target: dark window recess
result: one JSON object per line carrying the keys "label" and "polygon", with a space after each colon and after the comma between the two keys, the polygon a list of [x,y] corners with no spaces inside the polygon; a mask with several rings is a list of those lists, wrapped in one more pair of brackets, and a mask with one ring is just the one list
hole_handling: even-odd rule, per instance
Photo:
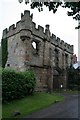
{"label": "dark window recess", "polygon": [[7,67],[10,67],[10,64],[7,64]]}
{"label": "dark window recess", "polygon": [[62,54],[62,67],[64,67],[64,54]]}
{"label": "dark window recess", "polygon": [[27,54],[27,51],[24,52]]}
{"label": "dark window recess", "polygon": [[59,66],[59,52],[56,48],[55,50],[55,62],[56,66]]}
{"label": "dark window recess", "polygon": [[65,54],[65,56],[66,68],[68,65],[68,54]]}

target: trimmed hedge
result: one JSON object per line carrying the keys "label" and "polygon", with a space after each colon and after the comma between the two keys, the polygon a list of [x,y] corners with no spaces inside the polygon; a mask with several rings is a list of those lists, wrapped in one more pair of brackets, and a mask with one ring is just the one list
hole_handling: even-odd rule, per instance
{"label": "trimmed hedge", "polygon": [[2,72],[2,101],[5,102],[10,101],[12,100],[21,98],[27,96],[25,95],[29,95],[33,93],[34,92],[35,84],[36,86],[36,81],[35,76],[32,71],[28,70],[30,71],[22,72],[17,72],[13,70],[7,69],[3,69]]}

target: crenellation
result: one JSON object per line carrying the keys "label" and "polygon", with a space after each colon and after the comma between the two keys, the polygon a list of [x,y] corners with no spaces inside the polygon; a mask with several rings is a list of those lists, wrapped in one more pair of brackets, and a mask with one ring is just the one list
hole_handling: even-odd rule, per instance
{"label": "crenellation", "polygon": [[37,29],[36,24],[35,22],[32,22],[32,32],[33,34],[43,38],[44,36],[44,28],[41,26],[39,24]]}
{"label": "crenellation", "polygon": [[3,32],[3,38],[12,36],[13,35],[19,32],[21,28],[21,21],[18,21],[15,26],[15,24],[14,24],[10,26],[9,27],[9,28],[4,29]]}
{"label": "crenellation", "polygon": [[48,31],[50,26],[49,24],[46,24],[45,27]]}
{"label": "crenellation", "polygon": [[26,10],[25,9],[24,13],[21,13],[21,19],[23,19],[27,17],[30,17],[30,11]]}
{"label": "crenellation", "polygon": [[70,53],[74,53],[71,51],[73,51],[71,45],[64,42],[64,46],[62,48],[66,51]]}
{"label": "crenellation", "polygon": [[64,50],[67,51],[67,44],[68,43],[64,42]]}
{"label": "crenellation", "polygon": [[32,21],[33,19],[33,14],[30,15],[31,19]]}
{"label": "crenellation", "polygon": [[32,18],[30,14],[30,11],[25,10],[24,13],[21,18],[21,29],[27,29],[31,31],[32,29]]}
{"label": "crenellation", "polygon": [[64,46],[64,41],[62,39],[60,42],[60,46],[63,50]]}
{"label": "crenellation", "polygon": [[21,12],[21,21],[27,20],[28,24],[31,20],[32,22],[32,15],[30,15],[30,11],[26,10],[25,10],[23,15]]}
{"label": "crenellation", "polygon": [[21,21],[18,21],[15,26],[15,24],[14,24],[9,27],[9,32],[8,30],[7,37],[8,37],[12,36],[19,32],[20,32],[21,26]]}
{"label": "crenellation", "polygon": [[71,45],[67,46],[69,47],[69,51],[71,51]]}
{"label": "crenellation", "polygon": [[36,23],[34,22],[32,22],[32,30],[36,29]]}
{"label": "crenellation", "polygon": [[24,16],[30,16],[30,11],[29,10],[25,10],[24,12]]}
{"label": "crenellation", "polygon": [[67,43],[65,42],[64,46],[66,47]]}
{"label": "crenellation", "polygon": [[57,42],[60,43],[60,39],[61,38],[57,37]]}
{"label": "crenellation", "polygon": [[57,40],[57,44],[60,48],[60,38],[58,36],[56,40]]}
{"label": "crenellation", "polygon": [[39,36],[39,32],[38,27],[37,29],[35,22],[32,26],[32,33],[35,35]]}
{"label": "crenellation", "polygon": [[66,48],[68,49],[69,48],[69,44],[66,43]]}
{"label": "crenellation", "polygon": [[70,50],[73,54],[74,50],[74,46],[72,44],[70,47]]}
{"label": "crenellation", "polygon": [[52,39],[55,40],[56,40],[56,35],[52,34]]}
{"label": "crenellation", "polygon": [[22,12],[21,15],[21,20],[23,16],[24,16]]}
{"label": "crenellation", "polygon": [[43,33],[44,33],[44,28],[42,26],[38,25],[38,31],[39,31]]}
{"label": "crenellation", "polygon": [[18,21],[16,24],[16,28],[19,28],[21,24],[21,21]]}
{"label": "crenellation", "polygon": [[14,24],[9,27],[9,31],[11,31],[15,29],[16,29],[15,24]]}
{"label": "crenellation", "polygon": [[62,39],[60,43],[63,44],[64,44],[64,41]]}
{"label": "crenellation", "polygon": [[69,50],[70,46],[68,43],[68,48]]}
{"label": "crenellation", "polygon": [[66,50],[67,43],[65,41],[64,44],[64,49]]}
{"label": "crenellation", "polygon": [[50,35],[50,30],[49,29],[50,25],[46,24],[45,27],[45,33],[47,37],[50,37],[51,33]]}
{"label": "crenellation", "polygon": [[56,35],[52,34],[51,37],[51,43],[54,43],[52,44],[57,45],[57,43],[56,39],[57,39]]}
{"label": "crenellation", "polygon": [[66,44],[67,51],[70,51],[69,46],[69,44]]}
{"label": "crenellation", "polygon": [[17,33],[21,30],[23,29],[22,24],[21,20],[20,22],[19,20],[16,24],[16,28],[15,32]]}
{"label": "crenellation", "polygon": [[3,39],[7,37],[7,34],[9,30],[7,28],[3,30],[2,40]]}

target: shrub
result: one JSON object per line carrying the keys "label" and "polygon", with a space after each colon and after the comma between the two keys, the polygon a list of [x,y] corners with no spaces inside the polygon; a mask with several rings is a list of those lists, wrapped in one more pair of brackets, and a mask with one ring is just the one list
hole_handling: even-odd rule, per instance
{"label": "shrub", "polygon": [[68,73],[68,78],[67,85],[68,89],[75,90],[80,90],[80,71],[78,69],[74,69],[72,66],[71,68],[66,69],[69,71],[67,71]]}
{"label": "shrub", "polygon": [[7,69],[3,69],[2,72],[2,100],[3,102],[10,101],[14,99],[18,99],[24,97],[24,96],[32,94],[34,91],[35,86],[36,82],[35,76],[32,71],[28,70],[30,71],[22,72],[17,72],[13,70]]}
{"label": "shrub", "polygon": [[72,90],[79,90],[80,92],[80,85],[74,84],[69,84],[68,88]]}

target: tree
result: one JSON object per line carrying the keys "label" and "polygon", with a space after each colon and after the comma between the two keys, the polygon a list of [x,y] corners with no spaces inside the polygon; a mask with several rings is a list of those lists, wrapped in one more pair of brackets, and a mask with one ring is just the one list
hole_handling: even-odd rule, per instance
{"label": "tree", "polygon": [[72,67],[70,68],[68,68],[67,71],[68,75],[67,86],[69,89],[79,89],[80,91],[80,70],[77,69],[79,68],[75,69]]}
{"label": "tree", "polygon": [[[66,0],[61,1],[63,0],[58,0],[58,2],[51,2],[48,0],[43,0],[48,2],[42,2],[42,0],[35,0],[38,2],[34,2],[36,1],[34,0],[30,3],[31,9],[38,8],[39,12],[44,10],[43,9],[44,6],[48,7],[49,11],[51,11],[52,9],[53,13],[57,13],[56,12],[59,6],[63,7],[64,8],[69,8],[70,10],[71,11],[67,11],[67,15],[70,16],[74,17],[72,18],[79,21],[79,23],[78,27],[75,28],[78,29],[80,28],[80,1],[78,0],[74,0],[74,2],[66,2]],[[29,0],[25,0],[25,3],[26,5],[29,4]],[[24,2],[22,1],[24,0],[19,0],[20,3]]]}

